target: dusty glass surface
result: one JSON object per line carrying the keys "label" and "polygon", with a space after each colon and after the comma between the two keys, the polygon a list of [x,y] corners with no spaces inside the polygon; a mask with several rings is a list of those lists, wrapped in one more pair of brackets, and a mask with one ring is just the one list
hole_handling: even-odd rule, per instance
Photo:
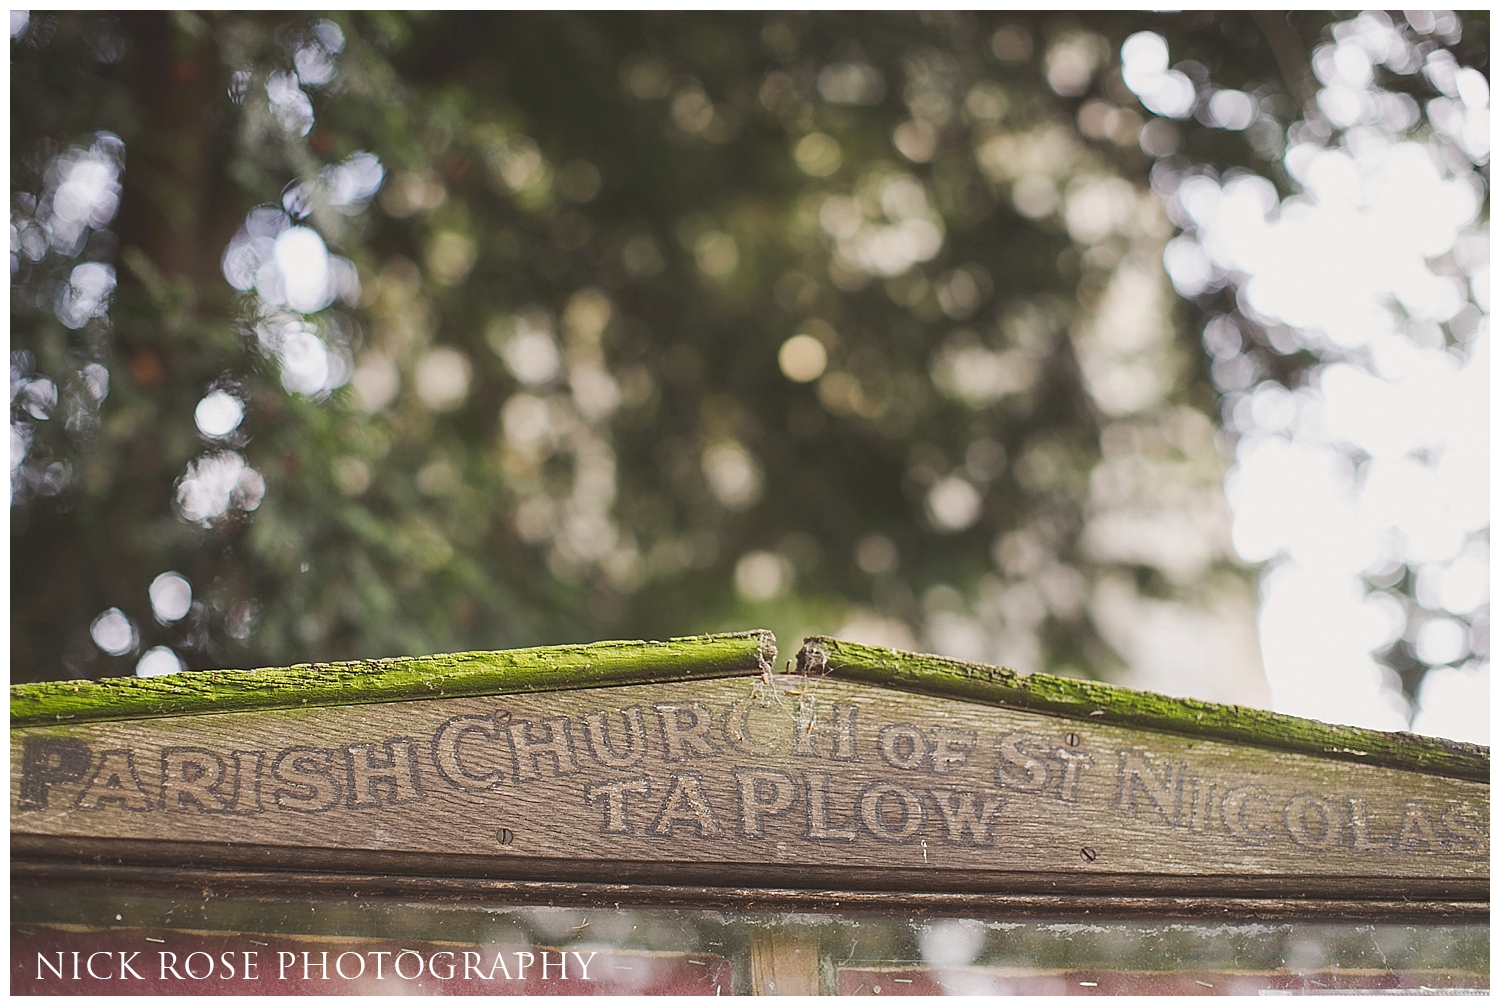
{"label": "dusty glass surface", "polygon": [[1481,989],[1489,986],[1489,926],[1481,924],[1058,918],[951,918],[869,913],[787,913],[735,910],[509,905],[362,897],[326,898],[162,894],[19,887],[12,890],[12,992],[322,994],[739,994],[756,992],[862,995],[945,994],[1243,994],[1368,989]]}

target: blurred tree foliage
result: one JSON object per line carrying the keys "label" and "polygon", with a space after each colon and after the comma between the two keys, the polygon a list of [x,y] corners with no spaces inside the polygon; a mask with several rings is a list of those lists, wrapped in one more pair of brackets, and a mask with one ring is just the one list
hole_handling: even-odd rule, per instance
{"label": "blurred tree foliage", "polygon": [[[783,636],[858,622],[894,641],[929,639],[933,619],[960,611],[1009,628],[995,660],[1108,677],[1122,665],[1085,603],[1101,578],[1124,576],[1142,596],[1181,596],[1220,576],[1245,578],[1228,553],[1210,549],[1188,570],[1086,547],[1090,485],[1119,417],[1152,412],[1162,452],[1190,460],[1192,490],[1221,500],[1211,424],[1218,402],[1197,337],[1206,311],[1232,309],[1233,290],[1177,302],[1159,265],[1173,228],[1150,191],[1154,164],[1242,165],[1287,187],[1278,158],[1312,88],[1307,56],[1329,18],[1246,14],[304,14],[38,12],[12,23],[12,679],[129,674],[149,650],[162,668],[269,664],[771,625]],[[1120,43],[1143,28],[1160,33],[1185,76],[1254,95],[1255,123],[1235,131],[1145,110],[1120,76]],[[1130,289],[1139,339],[1109,341]],[[1266,352],[1265,370],[1283,376],[1307,361]]]}

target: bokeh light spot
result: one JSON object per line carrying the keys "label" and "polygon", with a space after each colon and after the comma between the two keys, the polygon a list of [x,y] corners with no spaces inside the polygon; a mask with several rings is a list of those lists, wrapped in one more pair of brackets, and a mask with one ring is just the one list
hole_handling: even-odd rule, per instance
{"label": "bokeh light spot", "polygon": [[694,244],[694,253],[699,269],[706,275],[717,278],[725,277],[733,273],[739,265],[740,256],[738,246],[733,237],[721,231],[711,230],[701,235]]}
{"label": "bokeh light spot", "polygon": [[217,390],[210,393],[200,400],[194,411],[195,425],[205,437],[218,438],[226,436],[239,427],[244,415],[244,403],[237,397],[227,391]]}
{"label": "bokeh light spot", "polygon": [[973,525],[980,517],[982,500],[979,493],[971,483],[961,477],[950,476],[936,482],[929,491],[926,498],[926,508],[928,516],[935,528],[941,532],[950,533],[961,531]]}
{"label": "bokeh light spot", "polygon": [[788,559],[776,553],[765,551],[753,551],[742,556],[735,566],[734,578],[736,590],[743,599],[753,602],[764,602],[780,596],[790,589],[794,578],[794,570]]}
{"label": "bokeh light spot", "polygon": [[450,347],[438,347],[425,355],[417,367],[415,381],[418,397],[431,409],[441,412],[454,410],[462,404],[468,394],[471,372],[471,365],[467,356],[460,351]]}
{"label": "bokeh light spot", "polygon": [[336,295],[336,291],[329,288],[329,257],[326,245],[321,236],[311,228],[298,226],[288,228],[276,237],[273,252],[274,263],[280,272],[285,294],[285,303],[294,310],[305,314],[317,312],[328,306]]}
{"label": "bokeh light spot", "polygon": [[192,600],[192,589],[188,580],[178,572],[168,571],[157,576],[152,582],[148,590],[148,594],[153,612],[157,620],[165,624],[180,620],[190,611]]}
{"label": "bokeh light spot", "polygon": [[734,442],[722,442],[713,445],[704,451],[702,466],[711,491],[725,507],[732,510],[745,510],[759,500],[763,485],[763,476],[759,463],[744,447]]}
{"label": "bokeh light spot", "polygon": [[862,571],[871,576],[880,576],[894,571],[899,561],[899,554],[893,542],[886,535],[867,535],[859,541],[855,550],[856,563]]}
{"label": "bokeh light spot", "polygon": [[145,652],[137,663],[135,673],[137,677],[147,678],[174,674],[183,670],[183,664],[174,650],[166,646],[156,646]]}
{"label": "bokeh light spot", "polygon": [[812,382],[821,376],[828,362],[827,352],[821,341],[812,335],[798,334],[786,340],[778,352],[778,363],[783,374],[791,380],[800,383]]}
{"label": "bokeh light spot", "polygon": [[94,619],[90,627],[90,635],[97,646],[106,653],[116,656],[124,655],[134,649],[137,644],[137,634],[134,624],[119,608],[112,607],[106,610]]}
{"label": "bokeh light spot", "polygon": [[820,132],[814,132],[802,138],[796,145],[793,152],[796,163],[803,172],[814,177],[825,177],[833,174],[843,163],[842,151],[837,141],[832,137]]}

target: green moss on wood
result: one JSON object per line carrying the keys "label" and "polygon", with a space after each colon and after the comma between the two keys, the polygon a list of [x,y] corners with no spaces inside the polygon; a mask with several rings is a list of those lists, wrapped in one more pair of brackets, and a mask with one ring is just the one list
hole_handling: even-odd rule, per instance
{"label": "green moss on wood", "polygon": [[95,681],[63,681],[11,686],[11,721],[14,727],[105,719],[124,719],[217,712],[343,705],[597,687],[731,676],[773,668],[776,655],[774,637],[766,630],[683,638],[659,642],[606,642],[516,650],[303,665],[246,671],[200,671],[153,678],[112,678]]}
{"label": "green moss on wood", "polygon": [[799,673],[824,674],[870,685],[1066,717],[1090,722],[1160,731],[1323,756],[1488,783],[1490,772],[1489,747],[1430,737],[1341,726],[1244,707],[1175,698],[1084,680],[1037,674],[1023,675],[1008,669],[818,637],[808,637],[797,657]]}
{"label": "green moss on wood", "polygon": [[[675,639],[662,642],[615,642],[296,666],[245,671],[202,671],[160,677],[51,682],[11,686],[12,727],[219,712],[345,705],[614,686],[734,676],[769,670],[775,663],[774,637],[761,631]],[[1007,669],[811,636],[798,654],[798,670],[883,687],[1099,723],[1209,738],[1485,782],[1489,779],[1489,747],[1408,734],[1345,727],[1259,710],[1163,696],[1079,679],[1020,674]]]}

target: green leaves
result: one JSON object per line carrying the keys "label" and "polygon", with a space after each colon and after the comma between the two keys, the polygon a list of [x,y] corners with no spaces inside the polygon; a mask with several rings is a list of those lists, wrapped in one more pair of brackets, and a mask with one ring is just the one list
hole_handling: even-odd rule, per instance
{"label": "green leaves", "polygon": [[[1064,17],[999,15],[350,13],[329,16],[226,13],[121,20],[126,56],[101,68],[75,42],[88,15],[62,14],[52,42],[15,49],[15,188],[35,205],[60,149],[87,131],[115,130],[127,150],[122,213],[94,246],[15,269],[14,341],[52,381],[96,361],[113,381],[95,441],[64,445],[44,420],[20,419],[88,488],[17,500],[24,528],[17,541],[15,673],[24,679],[130,673],[135,656],[103,656],[86,629],[99,610],[119,605],[150,645],[173,645],[192,668],[502,647],[614,635],[663,636],[752,621],[773,608],[784,636],[846,628],[1017,666],[1098,673],[1121,659],[1084,600],[1104,576],[1165,561],[1143,554],[1089,552],[1083,530],[1097,514],[1101,426],[1152,429],[1213,395],[1181,337],[1160,261],[1171,227],[1156,207],[1136,129],[1149,117],[1116,77],[1119,42],[1148,24],[1200,59],[1238,15],[1095,15],[1086,30]],[[77,259],[120,269],[111,311],[66,336],[49,316],[58,276]],[[254,508],[242,483],[216,489],[225,504],[185,514],[181,487],[205,458],[232,458],[264,486]],[[183,573],[204,605],[196,635],[154,622],[145,587],[166,568]],[[245,413],[232,438],[209,436],[193,424],[198,402],[232,388]],[[1249,46],[1231,56],[1261,81],[1276,75],[1271,50]],[[1198,452],[1194,476],[1216,485],[1217,459]],[[872,566],[858,557],[878,537],[894,555]],[[194,151],[192,173],[168,153]]]}

